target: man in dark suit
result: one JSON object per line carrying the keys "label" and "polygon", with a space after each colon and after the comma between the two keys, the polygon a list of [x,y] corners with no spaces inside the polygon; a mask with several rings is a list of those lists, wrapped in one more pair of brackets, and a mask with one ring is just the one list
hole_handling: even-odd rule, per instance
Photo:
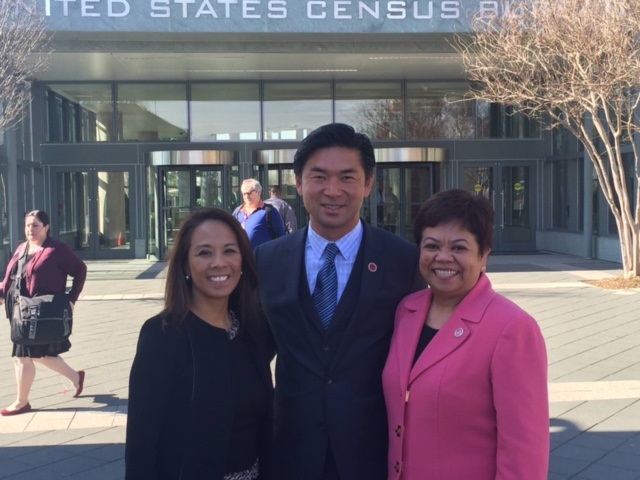
{"label": "man in dark suit", "polygon": [[310,224],[305,228],[256,248],[261,300],[277,345],[274,478],[281,480],[385,480],[387,475],[387,428],[381,376],[392,336],[395,309],[402,298],[419,287],[418,250],[414,245],[381,229],[371,227],[360,220],[360,210],[373,185],[375,163],[374,150],[368,138],[344,124],[330,124],[317,128],[303,140],[294,157],[294,169],[297,189],[310,216]]}

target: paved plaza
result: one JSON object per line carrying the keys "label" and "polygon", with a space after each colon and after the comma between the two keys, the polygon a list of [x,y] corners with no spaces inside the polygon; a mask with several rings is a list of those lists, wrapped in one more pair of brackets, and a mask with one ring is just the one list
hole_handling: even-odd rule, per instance
{"label": "paved plaza", "polygon": [[[488,271],[495,289],[520,305],[537,319],[546,339],[549,356],[551,456],[549,479],[612,480],[640,480],[640,289],[613,291],[596,288],[582,281],[622,275],[619,264],[562,255],[541,253],[530,255],[490,255]],[[129,372],[141,323],[161,309],[166,264],[134,260],[88,262],[89,273],[85,288],[76,306],[72,350],[63,356],[73,368],[86,370],[85,390],[80,398],[74,400],[72,386],[47,369],[39,367],[30,399],[33,411],[13,417],[0,417],[0,479],[23,480],[67,479],[98,480],[122,479]],[[0,329],[0,406],[11,404],[15,394],[15,382],[10,352],[9,327]]]}

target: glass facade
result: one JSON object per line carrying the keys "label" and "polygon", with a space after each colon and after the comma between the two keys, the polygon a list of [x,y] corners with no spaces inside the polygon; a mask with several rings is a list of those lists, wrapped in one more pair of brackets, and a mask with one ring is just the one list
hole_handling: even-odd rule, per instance
{"label": "glass facade", "polygon": [[545,203],[545,227],[549,229],[572,232],[579,232],[583,230],[584,222],[583,214],[584,208],[583,196],[584,188],[584,161],[580,158],[571,158],[545,162],[544,169],[544,178],[551,201]]}
{"label": "glass facade", "polygon": [[[230,82],[79,84],[50,84],[47,92],[46,141],[51,143],[110,142],[195,142],[300,140],[317,127],[333,121],[347,123],[376,140],[454,140],[496,138],[539,138],[541,134],[539,123],[521,115],[514,108],[463,99],[468,87],[465,83],[405,82],[399,80],[390,82]],[[117,101],[112,100],[112,89],[117,91]]]}
{"label": "glass facade", "polygon": [[113,110],[112,83],[104,83],[100,84],[48,84],[47,98],[46,141],[58,143],[63,142],[77,143],[82,142],[105,142],[112,141]]}
{"label": "glass facade", "polygon": [[335,113],[335,121],[352,125],[357,131],[367,134],[371,139],[392,140],[404,139],[404,102],[401,82],[382,82],[378,83],[366,82],[338,82],[336,86]]}
{"label": "glass facade", "polygon": [[117,120],[117,138],[122,141],[129,142],[184,141],[188,140],[187,86],[181,83],[173,84],[164,84],[152,83],[150,84],[118,84],[117,89],[117,100],[116,104]]}
{"label": "glass facade", "polygon": [[206,142],[236,140],[244,141],[260,139],[260,98],[259,83],[235,83],[195,84],[191,85],[190,117],[191,121],[191,140],[195,142]]}
{"label": "glass facade", "polygon": [[331,122],[332,116],[332,98],[330,82],[315,82],[311,83],[265,83],[264,88],[264,140],[300,140],[317,127]]}
{"label": "glass facade", "polygon": [[406,119],[406,139],[471,139],[475,138],[474,108],[475,102],[463,100],[468,86],[460,84],[435,84],[427,82],[408,82],[406,89],[407,104]]}

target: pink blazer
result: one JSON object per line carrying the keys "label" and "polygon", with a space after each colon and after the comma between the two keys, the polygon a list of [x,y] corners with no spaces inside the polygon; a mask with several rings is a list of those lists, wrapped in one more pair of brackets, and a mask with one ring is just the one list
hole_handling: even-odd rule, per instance
{"label": "pink blazer", "polygon": [[494,292],[486,275],[482,274],[478,282],[458,306],[453,315],[441,329],[412,366],[417,344],[432,298],[432,292],[426,289],[405,297],[396,311],[395,328],[390,351],[383,373],[383,383],[389,423],[388,480],[543,480],[547,478],[549,447],[549,420],[546,349],[540,329],[535,320],[511,301]]}

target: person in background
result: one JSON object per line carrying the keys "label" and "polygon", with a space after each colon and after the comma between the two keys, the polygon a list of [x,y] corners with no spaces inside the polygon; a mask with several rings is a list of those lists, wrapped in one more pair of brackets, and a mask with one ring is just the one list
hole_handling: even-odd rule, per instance
{"label": "person in background", "polygon": [[457,479],[492,480],[498,479],[542,480],[547,478],[549,447],[549,413],[547,387],[547,361],[545,345],[539,326],[533,318],[515,304],[493,290],[485,270],[493,239],[494,215],[491,205],[485,197],[455,189],[437,193],[422,205],[415,221],[414,236],[420,250],[420,271],[429,288],[406,297],[397,309],[393,339],[383,375],[384,392],[388,414],[389,456],[388,480]]}
{"label": "person in background", "polygon": [[286,233],[291,233],[297,230],[297,221],[294,210],[290,204],[283,199],[282,191],[280,186],[270,186],[270,197],[266,200],[264,202],[273,206],[277,209],[281,217],[284,222]]}
{"label": "person in background", "polygon": [[[15,284],[19,259],[25,254],[24,270],[21,274],[22,282],[22,292],[30,296],[64,293],[66,289],[67,277],[70,276],[74,279],[68,297],[72,309],[82,290],[86,279],[87,267],[77,255],[63,243],[50,237],[50,220],[48,214],[41,210],[33,210],[25,215],[25,235],[27,240],[18,247],[9,262],[0,289],[0,298],[4,300],[7,318],[12,319],[14,304],[14,292],[21,287]],[[29,396],[36,372],[35,363],[42,365],[62,375],[71,381],[75,389],[74,399],[82,393],[84,386],[85,374],[83,370],[77,371],[70,367],[59,355],[71,349],[70,341],[66,340],[62,342],[42,345],[19,345],[14,343],[12,354],[17,384],[17,395],[15,401],[0,412],[4,416],[17,415],[31,410]]]}
{"label": "person in background", "polygon": [[142,325],[130,376],[128,415],[125,454],[126,480],[147,479],[188,480],[269,479],[269,452],[272,429],[272,384],[269,363],[273,356],[272,340],[258,302],[256,268],[249,240],[237,221],[228,212],[215,208],[202,208],[192,213],[181,226],[170,256],[166,281],[164,309]]}
{"label": "person in background", "polygon": [[256,250],[260,284],[260,298],[275,338],[277,351],[275,409],[274,474],[278,480],[382,480],[386,478],[387,432],[381,376],[392,333],[394,311],[403,297],[420,287],[417,248],[404,239],[364,223],[360,218],[360,209],[373,187],[375,162],[374,149],[366,135],[355,132],[351,126],[337,123],[318,127],[303,140],[293,159],[297,190],[311,218],[307,227],[277,240],[260,245]]}
{"label": "person in background", "polygon": [[252,246],[255,249],[258,245],[285,235],[285,229],[283,221],[276,208],[262,201],[262,187],[258,181],[254,179],[245,179],[241,185],[241,193],[245,202],[236,208],[232,214],[240,223],[247,233]]}

